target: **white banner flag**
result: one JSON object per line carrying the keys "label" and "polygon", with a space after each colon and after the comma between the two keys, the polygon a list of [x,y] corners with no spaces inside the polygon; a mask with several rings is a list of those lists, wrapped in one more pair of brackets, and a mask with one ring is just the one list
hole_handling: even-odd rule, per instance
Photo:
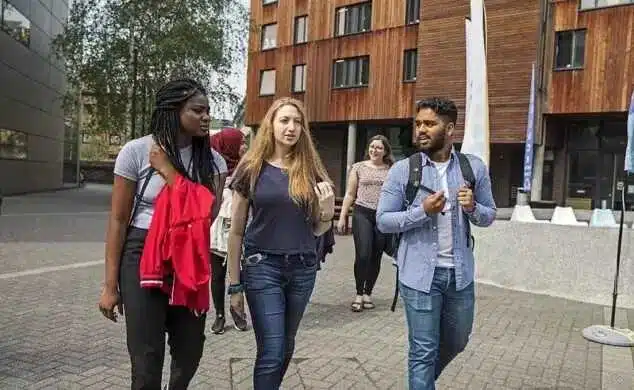
{"label": "white banner flag", "polygon": [[471,0],[471,14],[470,23],[466,23],[466,40],[467,56],[466,60],[467,76],[467,93],[465,105],[465,124],[464,135],[461,152],[475,155],[481,158],[488,167],[489,163],[490,151],[488,88],[486,56],[486,21],[483,0]]}

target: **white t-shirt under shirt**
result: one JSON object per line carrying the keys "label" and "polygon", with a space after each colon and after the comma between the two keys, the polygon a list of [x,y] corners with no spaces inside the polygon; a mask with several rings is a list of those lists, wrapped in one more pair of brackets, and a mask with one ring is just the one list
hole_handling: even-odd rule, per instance
{"label": "white t-shirt under shirt", "polygon": [[448,198],[449,191],[448,187],[447,172],[450,161],[449,159],[445,162],[433,162],[437,172],[441,188],[444,192],[447,199],[444,207],[443,212],[437,214],[438,233],[438,258],[437,265],[438,267],[449,268],[454,267],[453,254],[452,218],[452,200]]}
{"label": "white t-shirt under shirt", "polygon": [[[141,188],[146,177],[150,169],[149,154],[154,141],[152,135],[148,135],[143,137],[129,141],[122,148],[117,157],[115,162],[114,173],[127,179],[137,182],[137,194],[141,192]],[[143,200],[139,205],[135,216],[132,222],[132,226],[148,230],[153,213],[153,204],[155,199],[165,184],[164,179],[155,171],[148,184],[143,196]],[[225,160],[212,147],[211,151],[216,165],[220,174],[227,172],[227,166]],[[183,162],[184,166],[188,167],[192,157],[192,145],[180,149],[180,155]]]}

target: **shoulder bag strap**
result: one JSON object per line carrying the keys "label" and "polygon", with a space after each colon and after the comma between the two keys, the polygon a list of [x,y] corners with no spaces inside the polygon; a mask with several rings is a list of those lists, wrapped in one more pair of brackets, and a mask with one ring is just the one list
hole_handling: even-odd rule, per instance
{"label": "shoulder bag strap", "polygon": [[155,169],[151,167],[150,168],[143,181],[141,188],[140,193],[135,193],[134,202],[130,217],[128,223],[128,228],[132,223],[138,210],[139,204],[143,201],[143,197],[148,185],[150,180],[154,173]]}

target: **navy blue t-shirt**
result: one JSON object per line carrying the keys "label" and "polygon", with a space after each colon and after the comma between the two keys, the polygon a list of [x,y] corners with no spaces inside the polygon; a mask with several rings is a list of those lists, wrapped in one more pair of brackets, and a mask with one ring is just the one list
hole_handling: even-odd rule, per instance
{"label": "navy blue t-shirt", "polygon": [[[250,210],[252,214],[252,220],[247,226],[244,238],[245,248],[262,252],[276,254],[302,254],[315,253],[316,249],[312,222],[308,213],[294,202],[288,193],[289,183],[288,175],[281,169],[265,162],[263,165],[250,200]],[[235,189],[244,196],[248,198],[248,186],[245,191],[245,183],[233,183]]]}

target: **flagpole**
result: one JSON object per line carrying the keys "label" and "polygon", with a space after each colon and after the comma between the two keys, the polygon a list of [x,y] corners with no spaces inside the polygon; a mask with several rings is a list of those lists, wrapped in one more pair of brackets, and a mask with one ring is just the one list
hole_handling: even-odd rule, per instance
{"label": "flagpole", "polygon": [[615,324],[615,316],[617,300],[618,292],[618,283],[620,270],[620,266],[622,243],[623,228],[624,224],[625,204],[625,193],[627,186],[628,173],[626,173],[623,187],[621,191],[622,199],[622,206],[621,210],[619,231],[617,249],[617,256],[615,276],[614,283],[613,292],[612,307],[610,325],[611,328],[614,328]]}

